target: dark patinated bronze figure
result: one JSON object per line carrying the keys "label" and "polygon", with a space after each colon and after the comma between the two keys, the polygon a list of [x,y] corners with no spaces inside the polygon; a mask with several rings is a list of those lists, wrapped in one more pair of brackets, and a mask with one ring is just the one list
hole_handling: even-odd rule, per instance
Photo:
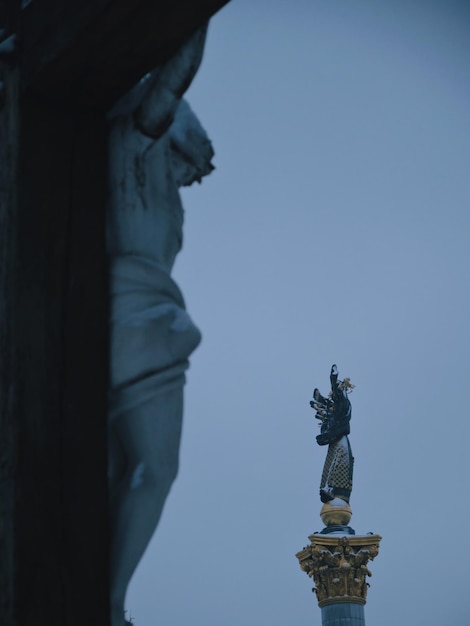
{"label": "dark patinated bronze figure", "polygon": [[318,444],[329,446],[322,474],[320,489],[320,497],[322,502],[326,503],[338,498],[349,503],[352,486],[353,458],[348,436],[350,432],[351,404],[348,397],[348,392],[354,388],[349,379],[338,380],[338,371],[336,365],[333,365],[330,372],[331,391],[328,397],[324,397],[316,387],[310,406],[316,410],[316,417],[321,423],[321,432],[316,438]]}

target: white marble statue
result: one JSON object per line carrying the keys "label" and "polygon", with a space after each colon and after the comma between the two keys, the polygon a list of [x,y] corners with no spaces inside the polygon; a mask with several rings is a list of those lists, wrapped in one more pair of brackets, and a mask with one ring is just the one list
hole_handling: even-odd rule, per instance
{"label": "white marble statue", "polygon": [[189,355],[200,342],[200,333],[186,312],[182,294],[170,275],[176,256],[182,245],[183,210],[178,191],[178,186],[187,185],[211,172],[213,151],[205,132],[183,97],[201,61],[206,29],[196,33],[169,62],[146,77],[108,113],[110,126],[108,248],[110,259],[111,337],[109,419],[109,474],[112,539],[111,552],[111,600],[112,626],[125,626],[124,601],[129,581],[148,544],[157,525],[168,493],[177,473],[183,406],[183,388]]}

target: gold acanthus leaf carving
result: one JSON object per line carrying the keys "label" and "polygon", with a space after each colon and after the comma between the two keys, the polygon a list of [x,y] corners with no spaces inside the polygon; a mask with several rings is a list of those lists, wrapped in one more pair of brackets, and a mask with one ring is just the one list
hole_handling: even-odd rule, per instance
{"label": "gold acanthus leaf carving", "polygon": [[381,538],[377,535],[371,537],[367,536],[362,538],[355,536],[351,539],[345,536],[336,538],[313,535],[311,539],[312,543],[297,554],[301,569],[314,581],[315,586],[314,590],[320,606],[344,601],[365,604],[368,585],[366,578],[372,576],[366,564],[375,558],[379,551],[379,542]]}

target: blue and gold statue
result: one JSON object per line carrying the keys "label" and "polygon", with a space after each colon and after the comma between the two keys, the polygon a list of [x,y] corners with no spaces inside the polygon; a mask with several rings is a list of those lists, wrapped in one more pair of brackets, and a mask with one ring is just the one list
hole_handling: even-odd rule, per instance
{"label": "blue and gold statue", "polygon": [[[320,487],[320,498],[324,504],[320,515],[327,527],[321,532],[332,532],[339,526],[343,527],[348,524],[352,514],[349,504],[350,495],[352,490],[353,458],[348,437],[350,432],[351,404],[347,395],[354,388],[349,379],[338,380],[337,365],[333,365],[330,372],[331,391],[327,397],[323,397],[317,388],[309,405],[316,410],[316,417],[321,423],[321,432],[316,438],[318,445],[328,445],[328,451],[323,470]],[[352,528],[348,530],[353,534]]]}

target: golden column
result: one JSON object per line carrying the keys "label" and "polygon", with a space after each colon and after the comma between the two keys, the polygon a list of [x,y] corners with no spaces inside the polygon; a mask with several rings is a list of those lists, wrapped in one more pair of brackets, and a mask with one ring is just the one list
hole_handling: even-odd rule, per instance
{"label": "golden column", "polygon": [[352,486],[353,457],[348,437],[350,431],[351,405],[347,395],[353,388],[348,378],[339,381],[337,369],[334,364],[330,373],[331,393],[324,398],[316,388],[310,405],[316,410],[316,417],[321,422],[321,433],[317,437],[318,445],[329,445],[320,485],[320,498],[323,503],[320,515],[325,527],[322,531],[309,536],[310,544],[296,554],[301,568],[314,582],[314,591],[321,609],[323,626],[365,626],[364,609],[369,584],[366,579],[372,575],[367,564],[378,555],[381,536],[371,533],[359,535],[348,525],[352,514],[349,502]]}

